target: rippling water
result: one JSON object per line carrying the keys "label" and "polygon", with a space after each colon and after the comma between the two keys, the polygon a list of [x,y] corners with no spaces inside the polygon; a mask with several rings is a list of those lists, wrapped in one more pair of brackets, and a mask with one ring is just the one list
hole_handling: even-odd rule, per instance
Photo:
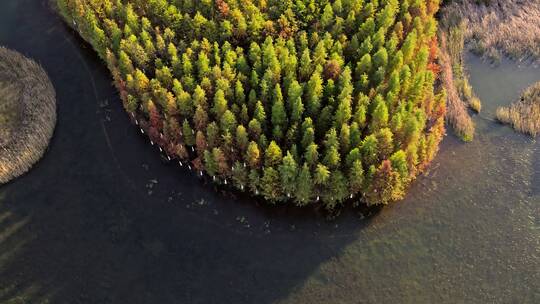
{"label": "rippling water", "polygon": [[316,210],[259,206],[262,202],[218,189],[200,179],[188,170],[167,162],[127,120],[106,69],[94,53],[47,8],[46,1],[28,0],[2,0],[0,4],[0,43],[40,62],[47,71],[57,91],[59,121],[49,151],[33,171],[0,189],[0,302],[17,303],[417,303],[540,303],[540,144],[493,121],[496,106],[511,102],[523,88],[540,79],[540,69],[504,62],[496,69],[473,57],[467,59],[472,84],[483,103],[483,112],[474,119],[478,126],[475,141],[465,145],[451,135],[445,138],[438,156],[427,174],[416,181],[405,200],[379,210],[347,210],[335,220],[328,221]]}

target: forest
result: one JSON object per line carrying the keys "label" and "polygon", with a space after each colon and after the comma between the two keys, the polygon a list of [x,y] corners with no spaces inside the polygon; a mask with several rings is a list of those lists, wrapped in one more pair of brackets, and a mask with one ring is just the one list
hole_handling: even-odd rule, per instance
{"label": "forest", "polygon": [[214,180],[263,197],[273,203],[294,203],[301,206],[319,202],[329,209],[345,203],[385,204],[401,199],[410,183],[421,173],[435,156],[445,131],[446,93],[441,87],[439,77],[437,27],[438,0],[58,0],[58,8],[67,22],[89,43],[107,64],[126,110],[152,142],[158,144],[169,157],[208,175]]}

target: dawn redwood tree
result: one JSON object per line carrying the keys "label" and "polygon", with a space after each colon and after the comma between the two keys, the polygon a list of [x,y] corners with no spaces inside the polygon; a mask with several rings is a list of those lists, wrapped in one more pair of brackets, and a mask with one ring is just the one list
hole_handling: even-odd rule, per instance
{"label": "dawn redwood tree", "polygon": [[275,141],[271,141],[269,145],[266,150],[265,157],[265,165],[268,167],[274,167],[280,164],[282,160],[282,153],[281,148],[277,145]]}
{"label": "dawn redwood tree", "polygon": [[373,181],[368,188],[368,194],[366,194],[370,197],[370,201],[374,204],[387,204],[391,201],[398,197],[402,196],[403,187],[399,173],[395,171],[392,167],[390,160],[384,160],[378,168],[375,173],[373,177]]}
{"label": "dawn redwood tree", "polygon": [[311,174],[311,171],[305,162],[302,168],[301,168],[298,176],[296,180],[296,203],[302,206],[308,204],[312,198],[314,190],[313,189],[313,182]]}
{"label": "dawn redwood tree", "polygon": [[283,157],[282,163],[279,168],[280,173],[281,177],[281,182],[283,190],[289,196],[296,191],[296,181],[298,173],[298,166],[292,154],[288,151],[285,157]]}
{"label": "dawn redwood tree", "polygon": [[258,147],[256,142],[252,141],[251,141],[248,146],[246,154],[247,154],[246,160],[247,158],[248,163],[252,169],[256,169],[259,167],[261,158],[260,151]]}
{"label": "dawn redwood tree", "polygon": [[273,100],[271,122],[273,126],[273,134],[275,138],[279,140],[282,139],[287,126],[287,116],[283,99],[282,93],[279,84],[276,84],[274,91]]}

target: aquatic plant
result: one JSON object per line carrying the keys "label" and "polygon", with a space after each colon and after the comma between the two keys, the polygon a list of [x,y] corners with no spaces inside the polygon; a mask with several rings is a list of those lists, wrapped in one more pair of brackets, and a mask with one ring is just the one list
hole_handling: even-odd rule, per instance
{"label": "aquatic plant", "polygon": [[402,198],[406,188],[434,157],[444,132],[445,94],[435,92],[434,85],[438,74],[435,12],[439,9],[437,0],[410,1],[406,0],[369,1],[353,0],[313,1],[271,0],[266,1],[208,0],[203,1],[131,0],[57,0],[58,8],[64,17],[94,48],[110,69],[127,111],[143,132],[171,158],[219,181],[262,196],[271,202],[290,201],[302,206],[319,200],[329,209],[349,199],[362,200],[370,204],[383,204]]}
{"label": "aquatic plant", "polygon": [[525,90],[519,99],[511,105],[507,107],[500,107],[497,109],[496,116],[499,121],[506,124],[512,125],[513,128],[521,132],[535,136],[540,133],[540,82],[537,82]]}
{"label": "aquatic plant", "polygon": [[42,156],[46,149],[53,134],[56,122],[56,96],[55,91],[46,73],[38,64],[16,52],[0,47],[0,184],[6,183],[28,171]]}

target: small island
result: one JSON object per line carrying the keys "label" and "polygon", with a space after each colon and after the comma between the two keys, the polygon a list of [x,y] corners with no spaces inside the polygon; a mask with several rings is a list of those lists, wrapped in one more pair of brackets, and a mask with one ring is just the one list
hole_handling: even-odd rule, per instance
{"label": "small island", "polygon": [[14,51],[0,47],[0,184],[6,183],[28,171],[43,155],[53,134],[56,122],[56,97],[55,91],[45,71],[35,62]]}
{"label": "small island", "polygon": [[304,1],[241,1],[177,1],[174,6],[163,0],[147,1],[89,1],[57,0],[58,9],[67,21],[92,45],[111,71],[127,112],[154,144],[158,144],[168,156],[218,182],[261,195],[270,202],[293,202],[300,206],[320,201],[328,210],[347,201],[383,204],[403,198],[409,184],[434,158],[443,135],[446,96],[437,83],[439,70],[436,14],[439,1],[318,1],[308,4]]}
{"label": "small island", "polygon": [[516,130],[536,137],[540,132],[540,82],[537,82],[525,90],[519,99],[511,105],[507,107],[499,107],[496,114],[499,121],[503,123],[511,125]]}

